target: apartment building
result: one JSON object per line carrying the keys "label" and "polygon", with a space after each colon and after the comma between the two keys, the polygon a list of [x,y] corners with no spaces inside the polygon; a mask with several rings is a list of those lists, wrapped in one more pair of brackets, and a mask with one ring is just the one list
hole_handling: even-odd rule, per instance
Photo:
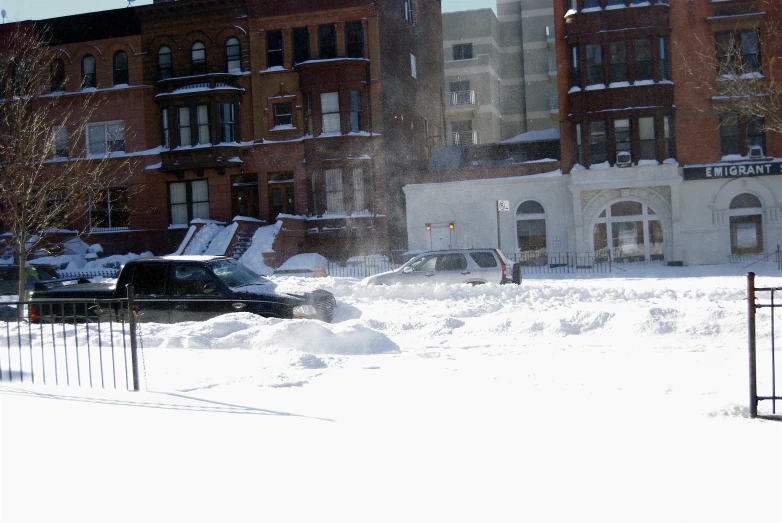
{"label": "apartment building", "polygon": [[[402,176],[427,164],[430,149],[443,142],[441,22],[438,0],[395,0],[381,4],[359,0],[331,2],[232,0],[156,0],[149,5],[40,21],[37,25],[53,29],[52,54],[62,60],[68,82],[55,96],[78,96],[86,89],[102,93],[106,103],[100,121],[108,141],[124,134],[122,145],[112,144],[111,153],[132,158],[129,186],[121,188],[124,212],[122,220],[86,224],[93,241],[99,239],[107,252],[151,250],[158,255],[173,251],[192,223],[236,221],[258,225],[285,220],[274,249],[285,256],[299,252],[319,252],[336,261],[357,254],[405,248],[406,238]],[[69,140],[80,143],[91,138],[72,135]]]}
{"label": "apartment building", "polygon": [[446,123],[449,145],[475,145],[501,142],[525,132],[557,127],[556,73],[554,48],[553,9],[551,0],[497,0],[497,15],[490,9],[443,13],[443,46],[446,99]]}

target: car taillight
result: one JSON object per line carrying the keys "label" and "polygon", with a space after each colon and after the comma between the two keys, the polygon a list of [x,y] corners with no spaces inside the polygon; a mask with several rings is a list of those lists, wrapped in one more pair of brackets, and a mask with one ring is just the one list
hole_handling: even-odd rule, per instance
{"label": "car taillight", "polygon": [[507,268],[502,256],[498,251],[498,258],[500,262],[501,266],[502,274],[502,280],[504,281],[507,277]]}
{"label": "car taillight", "polygon": [[28,304],[28,315],[29,321],[35,322],[39,320],[39,314],[36,306],[32,304]]}

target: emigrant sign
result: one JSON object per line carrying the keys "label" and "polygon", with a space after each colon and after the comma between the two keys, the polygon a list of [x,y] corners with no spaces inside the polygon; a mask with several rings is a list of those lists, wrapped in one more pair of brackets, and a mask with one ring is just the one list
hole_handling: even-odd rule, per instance
{"label": "emigrant sign", "polygon": [[697,180],[719,178],[732,178],[753,176],[774,175],[778,175],[782,174],[782,162],[776,161],[773,162],[725,164],[703,165],[683,168],[685,180]]}

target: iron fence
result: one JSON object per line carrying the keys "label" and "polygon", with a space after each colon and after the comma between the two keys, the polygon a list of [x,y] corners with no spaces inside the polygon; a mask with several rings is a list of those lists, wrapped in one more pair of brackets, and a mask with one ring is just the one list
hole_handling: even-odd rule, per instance
{"label": "iron fence", "polygon": [[775,251],[768,253],[763,253],[739,255],[730,255],[728,258],[729,263],[743,263],[750,262],[743,268],[748,268],[756,263],[763,262],[768,262],[770,261],[776,263],[778,270],[782,270],[782,254],[780,251],[780,246],[778,245]]}
{"label": "iron fence", "polygon": [[0,382],[44,385],[139,390],[138,351],[135,335],[136,329],[135,315],[127,312],[134,309],[132,295],[128,299],[88,300],[50,299],[52,306],[46,310],[30,306],[33,301],[0,302]]}
{"label": "iron fence", "polygon": [[[775,309],[782,307],[782,303],[775,303],[775,293],[782,291],[782,287],[775,287],[761,288],[755,287],[755,274],[750,271],[747,275],[748,327],[749,371],[750,405],[750,415],[753,419],[758,417],[758,405],[760,401],[770,400],[772,416],[776,416],[776,402],[782,400],[782,396],[777,396],[776,381],[776,365],[775,324]],[[770,356],[765,362],[761,362],[763,369],[770,374],[770,391],[761,395],[758,391],[758,358],[756,330],[757,326],[756,319],[757,309],[769,309],[770,343]],[[763,302],[758,301],[758,293],[766,296],[767,301]]]}

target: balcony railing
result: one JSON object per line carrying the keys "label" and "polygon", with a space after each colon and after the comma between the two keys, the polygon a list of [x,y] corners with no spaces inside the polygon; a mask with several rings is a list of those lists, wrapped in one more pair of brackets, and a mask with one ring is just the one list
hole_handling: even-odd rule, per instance
{"label": "balcony railing", "polygon": [[477,101],[476,94],[474,90],[467,91],[457,91],[448,93],[448,102],[449,106],[455,106],[476,105]]}
{"label": "balcony railing", "polygon": [[158,95],[164,94],[183,93],[181,94],[207,89],[242,89],[240,85],[240,76],[230,73],[213,73],[211,74],[187,77],[180,77],[161,80],[157,82],[158,88]]}
{"label": "balcony railing", "polygon": [[449,134],[449,139],[450,145],[457,146],[472,145],[476,145],[480,144],[477,131],[461,131],[459,132],[453,132]]}

